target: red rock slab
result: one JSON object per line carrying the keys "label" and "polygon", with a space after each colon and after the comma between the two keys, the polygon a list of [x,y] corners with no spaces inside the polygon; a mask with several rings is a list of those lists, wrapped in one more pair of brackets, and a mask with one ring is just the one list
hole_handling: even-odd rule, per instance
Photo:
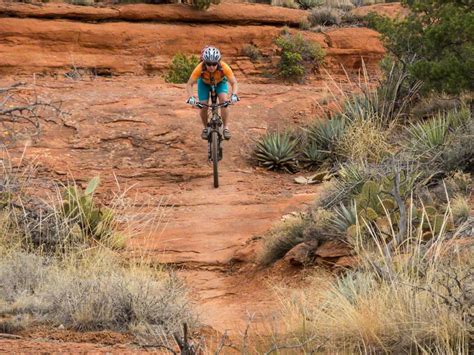
{"label": "red rock slab", "polygon": [[324,243],[316,250],[315,255],[316,255],[322,258],[333,258],[347,256],[351,255],[352,250],[348,244],[338,241],[328,241]]}
{"label": "red rock slab", "polygon": [[307,17],[307,11],[291,9],[260,4],[252,4],[246,3],[213,5],[206,12],[195,9],[190,6],[181,4],[165,4],[161,5],[141,4],[134,4],[110,7],[77,6],[59,3],[53,3],[37,5],[1,2],[0,7],[0,16],[5,16],[27,18],[56,19],[65,19],[79,21],[128,21],[135,22],[139,21],[170,22],[212,23],[235,24],[256,24],[289,25],[296,26]]}

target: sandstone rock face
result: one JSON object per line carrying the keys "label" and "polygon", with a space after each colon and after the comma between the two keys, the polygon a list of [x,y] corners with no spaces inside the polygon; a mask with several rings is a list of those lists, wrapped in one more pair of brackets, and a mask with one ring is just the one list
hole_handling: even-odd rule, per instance
{"label": "sandstone rock face", "polygon": [[316,255],[322,258],[331,258],[349,256],[352,254],[352,249],[348,244],[341,241],[327,241],[322,244],[315,252],[315,256]]}
{"label": "sandstone rock face", "polygon": [[[228,8],[229,4],[218,5],[207,12],[198,12],[182,5],[130,5],[117,8],[106,8],[84,7],[61,4],[49,4],[43,7],[16,4],[0,6],[0,16],[11,16],[0,21],[0,74],[62,73],[79,68],[90,70],[95,73],[148,75],[161,74],[169,66],[172,56],[179,52],[198,54],[204,45],[211,43],[219,46],[225,58],[240,75],[253,78],[265,71],[271,73],[278,58],[278,50],[273,41],[280,33],[281,27],[267,25],[300,19],[302,11],[259,5],[235,4]],[[370,73],[375,71],[379,60],[384,56],[384,50],[375,31],[363,28],[329,30],[326,34],[303,32],[304,37],[320,44],[326,52],[325,68],[333,73],[343,73],[342,66],[349,71],[361,70],[363,60]],[[253,63],[241,53],[246,44],[253,44],[261,50],[265,59],[261,62]],[[161,21],[146,22],[153,16],[163,16]],[[265,25],[242,25],[248,23],[258,23],[254,19],[266,19],[258,22]],[[80,22],[93,20],[115,21],[98,23]],[[165,21],[181,21],[178,23],[161,23]],[[218,26],[211,21],[223,23]],[[233,22],[240,25],[230,26]],[[179,16],[187,16],[185,20]]]}
{"label": "sandstone rock face", "polygon": [[178,4],[167,4],[155,5],[147,4],[117,5],[113,7],[76,6],[62,3],[42,4],[33,5],[18,3],[13,4],[2,2],[0,6],[0,14],[13,17],[26,18],[55,19],[64,19],[80,21],[98,21],[163,22],[217,23],[222,24],[262,24],[298,26],[300,22],[307,17],[307,11],[257,4],[244,3],[236,4],[223,3],[217,6],[213,5],[206,11],[200,11],[186,5]]}

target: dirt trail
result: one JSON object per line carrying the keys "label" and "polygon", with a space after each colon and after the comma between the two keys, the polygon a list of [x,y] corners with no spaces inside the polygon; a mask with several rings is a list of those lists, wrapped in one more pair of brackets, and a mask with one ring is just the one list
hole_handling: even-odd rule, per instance
{"label": "dirt trail", "polygon": [[[129,246],[129,253],[149,256],[158,262],[172,265],[189,285],[192,298],[203,323],[219,331],[230,330],[230,334],[238,334],[245,326],[248,313],[256,313],[256,321],[263,323],[274,318],[277,305],[271,291],[272,278],[256,271],[240,273],[231,262],[233,254],[251,238],[264,232],[284,214],[300,209],[313,201],[318,188],[294,184],[292,176],[273,173],[253,167],[247,160],[252,137],[262,134],[270,127],[285,127],[296,122],[301,123],[311,119],[317,110],[316,98],[325,100],[328,94],[321,83],[314,86],[262,85],[245,83],[241,85],[241,102],[232,109],[232,123],[233,139],[224,144],[224,159],[221,165],[221,188],[212,188],[212,170],[207,161],[206,143],[199,138],[200,126],[197,112],[185,104],[184,86],[164,84],[160,78],[136,77],[119,77],[112,79],[79,80],[55,79],[37,79],[36,88],[42,97],[64,102],[63,108],[70,113],[61,120],[45,122],[38,141],[21,139],[9,151],[14,156],[19,156],[25,142],[29,144],[25,161],[36,161],[39,176],[64,180],[71,176],[81,185],[96,174],[101,175],[103,192],[115,189],[115,178],[123,187],[135,185],[134,191],[138,193],[136,205],[158,206],[162,197],[166,196],[168,221],[165,231],[152,236],[133,239]],[[4,86],[12,80],[5,78],[0,84]],[[314,99],[307,98],[310,91]]]}

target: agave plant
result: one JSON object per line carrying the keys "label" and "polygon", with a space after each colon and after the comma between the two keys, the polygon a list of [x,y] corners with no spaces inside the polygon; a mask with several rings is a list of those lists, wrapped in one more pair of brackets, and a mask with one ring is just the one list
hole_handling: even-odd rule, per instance
{"label": "agave plant", "polygon": [[319,167],[324,161],[328,156],[327,152],[319,149],[318,145],[314,142],[310,142],[303,148],[302,155],[302,162],[304,167],[308,169],[315,169]]}
{"label": "agave plant", "polygon": [[296,149],[298,142],[289,132],[271,132],[260,138],[260,139],[256,144],[255,155],[259,164],[270,170],[282,170],[290,173],[296,171],[297,159],[297,149]]}
{"label": "agave plant", "polygon": [[346,123],[344,118],[340,117],[336,117],[329,120],[318,120],[315,122],[308,128],[306,130],[309,140],[318,146],[320,150],[331,152],[334,146],[337,141],[343,134],[345,130]]}
{"label": "agave plant", "polygon": [[334,208],[334,216],[331,221],[333,229],[337,231],[342,233],[346,232],[349,227],[357,223],[357,209],[355,203],[353,203],[348,207],[341,203],[340,202],[340,206]]}

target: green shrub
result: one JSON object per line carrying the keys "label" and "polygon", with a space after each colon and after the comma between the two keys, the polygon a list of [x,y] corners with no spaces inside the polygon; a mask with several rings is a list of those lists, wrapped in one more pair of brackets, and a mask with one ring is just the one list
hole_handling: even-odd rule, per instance
{"label": "green shrub", "polygon": [[256,144],[255,155],[258,163],[266,168],[270,170],[282,170],[288,172],[292,172],[296,170],[297,164],[297,147],[298,143],[289,132],[270,132],[259,139]]}
{"label": "green shrub", "polygon": [[430,158],[435,156],[439,151],[435,150],[443,145],[444,145],[448,136],[449,128],[449,124],[446,118],[441,115],[437,117],[421,123],[412,124],[410,128],[409,127],[410,144],[415,153],[426,156]]}
{"label": "green shrub", "polygon": [[392,20],[386,17],[373,14],[369,16],[369,25],[382,34],[382,38],[386,47],[395,57],[406,65],[409,71],[418,79],[424,82],[424,90],[428,92],[432,90],[456,95],[464,91],[474,91],[474,81],[472,75],[474,71],[474,26],[474,14],[470,1],[444,0],[430,0],[428,1],[404,1],[404,5],[409,7],[410,15],[403,19]]}
{"label": "green shrub", "polygon": [[308,16],[308,19],[312,26],[323,25],[321,26],[326,26],[339,25],[341,22],[341,13],[336,9],[327,6],[323,7],[313,8]]}
{"label": "green shrub", "polygon": [[292,35],[289,33],[284,33],[277,38],[275,42],[280,49],[280,60],[278,65],[279,75],[285,79],[292,81],[300,82],[303,81],[307,74],[313,71],[321,64],[324,57],[324,52],[321,47],[317,44],[307,40],[300,34]]}
{"label": "green shrub", "polygon": [[194,55],[189,57],[182,53],[178,53],[173,57],[169,72],[165,75],[165,81],[171,83],[186,83],[195,67],[199,64],[199,58]]}

